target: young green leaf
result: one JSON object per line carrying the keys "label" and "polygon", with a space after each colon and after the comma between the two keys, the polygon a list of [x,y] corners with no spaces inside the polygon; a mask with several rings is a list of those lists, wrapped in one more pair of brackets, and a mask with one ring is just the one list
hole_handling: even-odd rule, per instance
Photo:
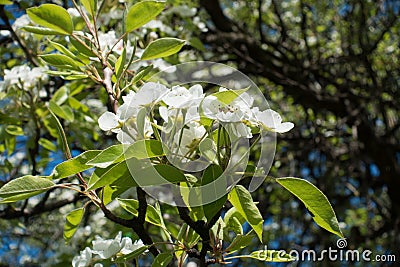
{"label": "young green leaf", "polygon": [[72,110],[69,106],[61,106],[57,105],[54,101],[50,100],[49,103],[49,109],[55,114],[59,117],[64,119],[70,122],[73,122],[74,118],[74,114]]}
{"label": "young green leaf", "polygon": [[82,5],[83,5],[88,12],[88,13],[92,15],[92,17],[94,17],[96,13],[97,7],[97,0],[81,0]]}
{"label": "young green leaf", "polygon": [[[147,208],[145,220],[153,225],[162,227],[163,225],[163,219],[162,217],[152,205],[147,205]],[[135,216],[138,216],[138,212],[139,204],[138,200],[134,199],[120,199],[118,198],[117,200],[120,206],[125,210]]]}
{"label": "young green leaf", "polygon": [[84,171],[93,167],[94,166],[88,165],[86,163],[94,158],[101,152],[103,151],[99,150],[90,150],[84,152],[77,156],[73,158],[63,162],[57,165],[53,171],[52,176],[53,179],[60,179],[68,177]]}
{"label": "young green leaf", "polygon": [[123,157],[124,149],[125,151],[127,146],[122,144],[117,144],[119,145],[115,145],[111,146],[104,150],[94,158],[86,163],[88,164],[86,165],[91,165],[94,167],[105,168],[116,162],[119,159]]}
{"label": "young green leaf", "polygon": [[84,64],[66,55],[60,54],[48,54],[46,55],[40,55],[39,57],[49,64],[60,68],[66,68],[71,69],[80,70],[80,67],[84,66]]}
{"label": "young green leaf", "polygon": [[66,217],[66,221],[64,227],[64,234],[63,232],[64,239],[67,243],[72,238],[78,228],[79,225],[83,217],[84,213],[84,208],[79,208],[70,212]]}
{"label": "young green leaf", "polygon": [[54,143],[49,140],[44,138],[40,138],[38,142],[39,144],[40,145],[46,149],[50,151],[56,152],[57,151],[57,147]]}
{"label": "young green leaf", "polygon": [[163,151],[161,142],[156,140],[139,140],[134,143],[130,145],[121,145],[123,144],[115,145],[110,147],[105,150],[95,158],[86,164],[91,165],[101,168],[105,168],[109,166],[114,163],[116,163],[133,158],[140,159],[145,159],[165,155]]}
{"label": "young green leaf", "polygon": [[7,133],[11,135],[18,136],[24,135],[24,132],[22,128],[16,125],[8,125],[5,130],[6,130]]}
{"label": "young green leaf", "polygon": [[122,53],[120,57],[117,60],[115,66],[116,77],[119,78],[121,75],[123,71],[125,65],[126,57],[126,48],[124,48]]}
{"label": "young green leaf", "polygon": [[231,253],[249,246],[255,237],[256,236],[250,235],[243,235],[239,234],[237,235],[236,235],[232,242],[225,250],[226,252]]}
{"label": "young green leaf", "polygon": [[75,60],[77,60],[76,56],[67,48],[63,45],[59,43],[49,40],[48,41],[51,46],[63,54]]}
{"label": "young green leaf", "polygon": [[11,5],[14,3],[12,1],[4,0],[0,0],[0,5]]}
{"label": "young green leaf", "polygon": [[139,140],[134,143],[128,147],[128,148],[125,152],[125,158],[128,159],[132,158],[141,159],[153,158],[155,157],[164,156],[165,154],[162,147],[162,143],[160,141],[156,140]]}
{"label": "young green leaf", "polygon": [[141,59],[144,60],[148,60],[158,58],[166,57],[176,53],[183,47],[186,41],[180,39],[174,38],[160,38],[150,43],[145,49],[142,55]]}
{"label": "young green leaf", "polygon": [[143,246],[130,253],[116,258],[115,262],[118,263],[123,263],[127,261],[135,258],[139,256],[145,252],[149,247],[150,246],[146,245],[144,246]]}
{"label": "young green leaf", "polygon": [[247,91],[250,88],[244,88],[246,89],[233,90],[229,90],[217,92],[212,94],[214,96],[222,103],[228,105],[243,93]]}
{"label": "young green leaf", "polygon": [[86,46],[77,40],[73,38],[70,38],[70,41],[73,46],[81,55],[89,57],[94,57],[95,55],[95,54],[92,50],[88,49],[92,46],[91,45],[84,41],[86,40],[78,39],[83,42],[88,46]]}
{"label": "young green leaf", "polygon": [[58,5],[52,4],[44,4],[38,7],[27,8],[27,13],[30,19],[37,24],[44,27],[49,28],[53,30],[58,32],[59,34],[68,35],[72,34],[73,30],[73,23],[71,17],[67,11],[62,7]]}
{"label": "young green leaf", "polygon": [[313,218],[316,223],[320,226],[328,231],[337,235],[342,238],[344,237],[340,229],[339,224],[334,211],[326,196],[316,187],[312,184],[306,180],[292,177],[288,177],[286,178],[281,178],[275,179],[278,183],[294,195],[305,204],[306,208],[314,215]]}
{"label": "young green leaf", "polygon": [[164,267],[168,265],[171,261],[173,257],[173,255],[169,253],[159,253],[161,254],[157,255],[152,264],[151,267]]}
{"label": "young green leaf", "polygon": [[147,167],[141,170],[132,173],[135,180],[141,186],[160,185],[165,184],[182,182],[186,182],[186,178],[184,174],[180,170],[173,166],[164,164],[159,164],[149,167]]}
{"label": "young green leaf", "polygon": [[[225,203],[227,199],[227,195],[225,195],[213,202],[203,205],[203,209],[205,217],[206,217],[208,222],[212,219],[223,206]],[[223,171],[221,167],[218,165],[211,164],[204,172],[201,182],[202,186],[203,185],[209,184],[222,175]],[[202,190],[202,194],[207,194],[210,192],[203,192]]]}
{"label": "young green leaf", "polygon": [[4,185],[0,190],[0,197],[3,198],[0,203],[7,203],[25,199],[30,197],[44,192],[54,187],[56,185],[52,181],[47,178],[49,177],[41,176],[34,176],[28,175],[12,180]]}
{"label": "young green leaf", "polygon": [[33,34],[48,35],[55,35],[59,34],[59,32],[55,30],[48,28],[33,26],[25,26],[21,28],[28,32],[35,33]]}
{"label": "young green leaf", "polygon": [[250,225],[256,233],[260,241],[262,242],[263,223],[263,219],[261,214],[254,202],[248,190],[241,185],[237,185],[229,194],[228,198],[231,203],[237,210],[246,220]]}
{"label": "young green leaf", "polygon": [[92,175],[89,181],[87,191],[94,190],[98,188],[106,186],[111,184],[117,180],[124,177],[128,177],[133,180],[130,173],[125,161],[121,162],[111,166],[108,170],[99,177],[96,175]]}
{"label": "young green leaf", "polygon": [[130,32],[142,26],[155,18],[164,8],[166,2],[150,1],[141,1],[132,6],[129,10],[126,19],[126,32]]}

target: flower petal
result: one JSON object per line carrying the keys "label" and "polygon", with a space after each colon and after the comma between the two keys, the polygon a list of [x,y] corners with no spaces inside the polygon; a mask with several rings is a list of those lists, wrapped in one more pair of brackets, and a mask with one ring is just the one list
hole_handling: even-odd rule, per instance
{"label": "flower petal", "polygon": [[107,131],[117,127],[119,125],[118,118],[115,114],[107,111],[108,112],[103,113],[98,120],[99,126],[103,131]]}

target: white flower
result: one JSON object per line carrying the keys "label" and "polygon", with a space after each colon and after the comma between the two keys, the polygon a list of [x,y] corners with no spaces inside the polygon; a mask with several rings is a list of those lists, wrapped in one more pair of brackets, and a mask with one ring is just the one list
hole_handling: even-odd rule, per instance
{"label": "white flower", "polygon": [[5,86],[21,85],[27,88],[31,88],[35,87],[39,80],[45,81],[48,80],[48,76],[45,72],[47,69],[43,67],[36,67],[32,69],[26,65],[14,66],[11,70],[4,70],[5,75],[4,78]]}
{"label": "white flower", "polygon": [[168,106],[176,108],[188,108],[194,105],[198,106],[201,100],[204,96],[203,92],[203,88],[199,85],[198,84],[186,89],[185,87],[179,86],[174,86],[162,99]]}
{"label": "white flower", "polygon": [[117,138],[121,143],[126,144],[132,144],[136,140],[143,138],[150,138],[153,133],[150,121],[147,117],[145,119],[143,136],[139,136],[137,127],[137,123],[136,118],[140,108],[130,107],[126,102],[124,104],[120,106],[116,114],[108,111],[102,114],[98,120],[99,126],[102,130],[117,133]]}
{"label": "white flower", "polygon": [[192,123],[187,124],[188,127],[183,128],[175,134],[172,145],[171,150],[174,154],[182,158],[182,162],[186,162],[191,155],[190,151],[191,152],[196,150],[205,134],[207,130],[202,126],[195,122],[190,122]]}
{"label": "white flower", "polygon": [[[98,39],[100,44],[100,48],[103,53],[104,54],[111,50],[115,52],[120,55],[122,54],[124,48],[124,44],[122,40],[117,41],[119,40],[118,39],[114,30],[110,30],[112,31],[106,32],[108,33],[98,32]],[[131,46],[129,40],[126,45],[126,52],[128,57],[132,54],[133,50]]]}
{"label": "white flower", "polygon": [[126,254],[128,254],[144,246],[144,243],[140,239],[135,241],[133,244],[132,241],[129,237],[125,237],[123,238],[122,239],[122,246],[123,246],[120,252],[125,255]]}
{"label": "white flower", "polygon": [[269,109],[263,111],[259,111],[258,107],[253,109],[254,118],[256,121],[258,123],[265,129],[273,132],[282,133],[288,132],[290,130],[295,126],[292,122],[286,122],[282,123],[282,119],[280,115],[276,111]]}
{"label": "white flower", "polygon": [[125,100],[124,98],[124,102],[128,104],[130,107],[139,108],[137,107],[148,106],[154,104],[161,100],[161,98],[168,90],[165,86],[159,83],[149,82],[147,83],[146,83],[140,88],[136,94],[132,94]]}
{"label": "white flower", "polygon": [[122,237],[122,232],[119,232],[114,239],[103,240],[102,238],[97,236],[95,241],[92,241],[93,247],[93,251],[92,249],[93,254],[97,254],[103,259],[107,259],[112,257],[119,253],[128,254],[144,246],[143,242],[141,240],[137,240],[133,244],[131,238],[127,237]]}
{"label": "white flower", "polygon": [[[250,113],[250,108],[253,102],[253,98],[246,93],[243,93],[237,97],[229,104],[225,104],[220,101],[217,97],[212,95],[205,97],[201,105],[203,111],[205,116],[212,119],[215,119],[221,122],[239,122],[243,120],[248,118]],[[220,88],[219,93],[228,90],[226,88]]]}
{"label": "white flower", "polygon": [[88,247],[87,247],[82,251],[80,252],[80,256],[75,256],[72,261],[72,266],[75,267],[85,267],[89,266],[92,258],[92,252],[90,248]]}
{"label": "white flower", "polygon": [[96,240],[92,241],[93,248],[92,253],[95,254],[99,255],[101,259],[106,259],[110,258],[116,254],[122,249],[121,242],[122,233],[120,231],[115,238],[116,239],[111,239],[105,240],[98,236],[96,236]]}
{"label": "white flower", "polygon": [[71,17],[80,17],[80,15],[79,11],[75,8],[68,8],[67,11]]}

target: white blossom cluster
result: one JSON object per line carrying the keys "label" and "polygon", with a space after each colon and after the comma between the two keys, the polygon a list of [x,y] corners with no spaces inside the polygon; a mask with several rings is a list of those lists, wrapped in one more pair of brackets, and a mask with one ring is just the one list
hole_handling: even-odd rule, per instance
{"label": "white blossom cluster", "polygon": [[[190,144],[199,143],[207,134],[206,129],[201,122],[201,117],[210,119],[224,127],[232,138],[252,138],[252,128],[280,133],[290,131],[295,125],[290,122],[282,122],[281,116],[276,112],[270,109],[262,110],[253,106],[254,100],[252,96],[246,92],[240,94],[227,105],[215,94],[205,95],[201,86],[197,84],[188,89],[182,86],[176,86],[169,88],[159,83],[147,82],[137,92],[131,91],[123,98],[123,103],[115,114],[108,111],[101,115],[97,122],[102,130],[117,133],[117,138],[121,143],[130,144],[138,140],[152,138],[154,129],[159,129],[170,136],[179,148],[178,154],[185,155],[190,148]],[[164,122],[163,126],[157,125],[157,121],[152,117],[156,109]],[[229,90],[221,87],[218,92],[225,92]],[[143,113],[143,108],[146,115],[144,119],[138,114]]]}
{"label": "white blossom cluster", "polygon": [[[144,246],[143,242],[139,239],[134,242],[133,243],[131,238],[127,237],[122,237],[122,232],[119,232],[114,239],[109,239],[105,240],[98,236],[96,236],[96,240],[92,241],[92,248],[87,247],[81,251],[79,256],[75,256],[72,261],[72,267],[85,267],[90,266],[94,262],[112,258],[118,255],[125,255],[130,253]],[[99,262],[94,264],[94,267],[102,267],[103,265]]]}
{"label": "white blossom cluster", "polygon": [[46,74],[47,68],[43,67],[35,67],[31,69],[28,65],[20,65],[12,68],[11,70],[5,69],[4,72],[5,73],[3,86],[6,88],[8,87],[15,86],[21,87],[27,89],[35,88],[40,81],[44,82],[48,80],[48,75]]}

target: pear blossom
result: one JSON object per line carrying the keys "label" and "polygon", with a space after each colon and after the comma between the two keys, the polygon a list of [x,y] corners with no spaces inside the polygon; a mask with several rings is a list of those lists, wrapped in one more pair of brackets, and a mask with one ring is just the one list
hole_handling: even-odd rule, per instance
{"label": "pear blossom", "polygon": [[139,139],[144,138],[150,138],[153,133],[153,129],[149,120],[146,116],[144,123],[143,135],[138,132],[136,117],[141,109],[157,101],[163,93],[167,90],[166,87],[157,83],[147,83],[136,93],[131,91],[125,96],[122,97],[124,102],[119,108],[115,114],[108,111],[104,112],[98,119],[99,127],[104,131],[109,131],[117,133],[117,140],[124,144],[130,144]]}
{"label": "pear blossom", "polygon": [[286,122],[282,123],[282,119],[279,113],[271,109],[268,109],[260,112],[258,108],[253,108],[252,113],[253,111],[255,121],[261,126],[265,129],[274,132],[280,133],[284,133],[290,131],[294,126],[295,125],[291,122]]}
{"label": "pear blossom", "polygon": [[[114,30],[112,30],[105,33],[99,31],[98,34],[98,39],[100,44],[100,48],[103,53],[105,53],[111,50],[115,52],[120,55],[122,54],[124,48],[124,44],[122,40],[117,41],[119,40],[118,39]],[[126,52],[128,56],[132,54],[133,50],[133,47],[131,46],[129,40],[126,44]]]}
{"label": "pear blossom", "polygon": [[168,89],[163,85],[159,83],[149,82],[147,83],[146,83],[139,89],[137,93],[131,93],[128,97],[124,99],[124,102],[128,104],[131,108],[132,107],[136,108],[144,106],[149,106],[156,103],[161,100],[161,98],[164,94],[168,92]]}
{"label": "pear blossom", "polygon": [[121,249],[120,242],[120,237],[118,241],[118,235],[115,239],[105,240],[98,236],[97,236],[95,241],[92,241],[93,249],[93,251],[92,249],[93,254],[97,254],[100,258],[105,259],[111,258],[113,256],[118,253]]}
{"label": "pear blossom", "polygon": [[97,236],[95,241],[92,241],[93,247],[93,251],[92,249],[93,254],[97,254],[101,259],[107,259],[112,257],[119,253],[128,254],[144,246],[143,242],[140,240],[136,240],[133,244],[131,238],[127,237],[122,237],[122,232],[120,231],[114,239],[105,240]]}
{"label": "pear blossom", "polygon": [[183,128],[175,134],[172,145],[171,150],[174,154],[182,158],[182,161],[185,162],[190,155],[189,155],[191,151],[195,150],[206,133],[206,129],[200,123],[192,122],[186,125],[187,127]]}
{"label": "pear blossom", "polygon": [[163,96],[162,100],[169,106],[175,108],[188,108],[193,105],[197,105],[197,107],[204,96],[202,85],[197,84],[187,89],[185,87],[179,86],[174,86],[167,94]]}
{"label": "pear blossom", "polygon": [[88,247],[87,247],[82,251],[81,251],[79,256],[75,256],[72,261],[72,266],[75,267],[86,267],[90,265],[92,258],[92,250]]}
{"label": "pear blossom", "polygon": [[36,67],[31,69],[29,66],[26,65],[14,66],[11,70],[4,70],[5,75],[4,78],[5,87],[15,85],[22,85],[27,88],[32,88],[36,86],[39,80],[46,81],[48,80],[48,75],[44,72],[48,69],[44,67]]}
{"label": "pear blossom", "polygon": [[[217,120],[221,122],[239,122],[249,117],[250,112],[250,108],[253,102],[253,98],[246,93],[244,93],[235,98],[231,103],[227,104],[222,103],[216,96],[212,95],[205,97],[202,103],[202,109],[206,117]],[[219,92],[227,91],[227,89],[220,87]]]}

